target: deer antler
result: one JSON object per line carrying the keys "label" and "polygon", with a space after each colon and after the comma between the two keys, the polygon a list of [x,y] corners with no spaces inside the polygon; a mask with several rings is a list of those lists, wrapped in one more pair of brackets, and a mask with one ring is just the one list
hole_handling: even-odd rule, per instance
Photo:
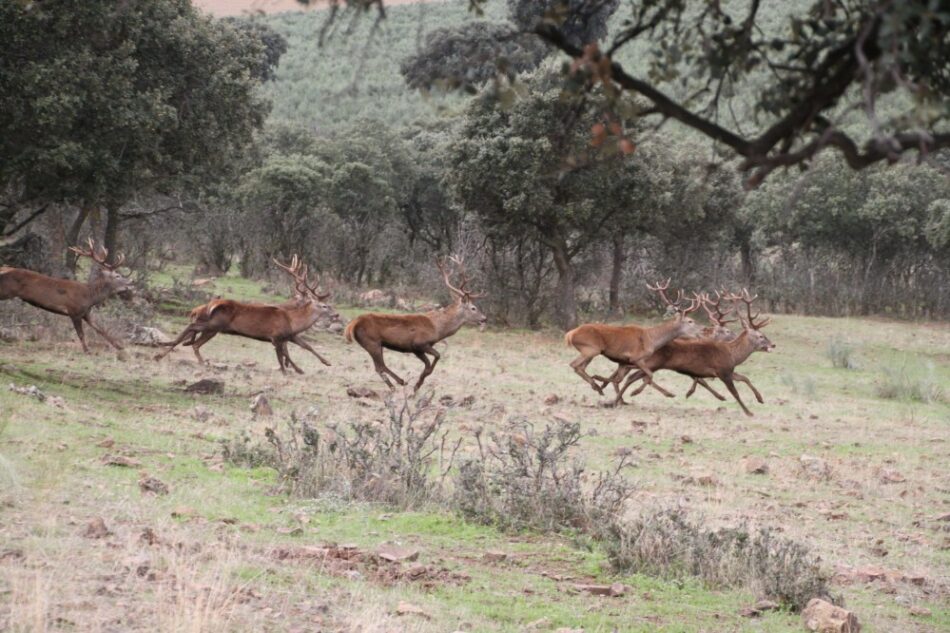
{"label": "deer antler", "polygon": [[[747,289],[743,288],[740,294],[731,293],[725,296],[725,299],[733,301],[736,307],[736,313],[744,327],[748,329],[758,330],[769,324],[771,319],[767,317],[761,321],[755,322],[760,315],[760,311],[752,316],[751,307],[752,303],[757,299],[757,295],[751,295]],[[738,301],[744,302],[746,306],[746,318],[743,318],[738,309]]]}
{"label": "deer antler", "polygon": [[[466,289],[469,281],[465,268],[463,257],[452,255],[444,259],[437,259],[436,264],[442,275],[445,284],[453,294],[462,300],[470,301],[476,298],[485,296],[485,293],[471,291]],[[454,264],[461,279],[461,282],[458,287],[452,285],[449,274],[445,264],[446,259]]]}
{"label": "deer antler", "polygon": [[120,254],[116,257],[116,261],[111,264],[107,263],[108,250],[101,245],[97,247],[93,238],[88,238],[89,250],[76,246],[69,247],[70,250],[80,256],[89,257],[100,266],[109,270],[114,270],[120,266],[125,260],[124,254]]}
{"label": "deer antler", "polygon": [[708,293],[704,292],[700,294],[694,293],[694,296],[701,301],[702,306],[712,324],[723,327],[728,323],[735,322],[737,319],[729,319],[725,318],[736,308],[731,308],[723,310],[721,306],[722,302],[726,299],[719,291],[715,291],[717,301],[713,302]]}
{"label": "deer antler", "polygon": [[672,278],[668,278],[665,283],[665,285],[661,285],[659,281],[652,287],[649,283],[645,284],[648,289],[659,294],[662,299],[667,305],[672,307],[675,305],[667,296],[665,291],[668,289]]}
{"label": "deer antler", "polygon": [[275,258],[273,258],[274,263],[291,275],[294,279],[295,288],[300,295],[311,295],[322,301],[330,297],[331,293],[320,294],[319,289],[319,281],[311,286],[308,282],[308,277],[309,269],[295,253],[292,257],[290,264],[283,264]]}
{"label": "deer antler", "polygon": [[669,277],[663,285],[661,282],[656,282],[655,286],[646,285],[648,289],[658,293],[667,306],[675,310],[683,316],[696,310],[703,304],[697,297],[690,299],[690,305],[685,308],[680,304],[684,297],[684,293],[682,289],[678,290],[675,301],[670,300],[666,293],[671,281]]}

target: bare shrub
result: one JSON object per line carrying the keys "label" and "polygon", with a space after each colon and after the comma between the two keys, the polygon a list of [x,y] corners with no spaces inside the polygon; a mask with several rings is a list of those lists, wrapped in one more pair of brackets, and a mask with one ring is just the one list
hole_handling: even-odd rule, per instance
{"label": "bare shrub", "polygon": [[297,496],[318,498],[325,497],[385,503],[404,510],[440,499],[444,483],[462,440],[449,441],[443,409],[431,406],[432,393],[418,398],[414,404],[408,399],[387,399],[387,415],[383,420],[320,424],[315,419],[319,412],[312,410],[303,416],[292,415],[283,434],[270,427],[264,432],[268,446],[256,444],[246,436],[224,444],[224,456],[233,463],[246,466],[268,465],[277,470],[280,489]]}
{"label": "bare shrub", "polygon": [[624,454],[611,471],[600,473],[589,481],[583,466],[568,454],[583,437],[578,423],[560,421],[547,425],[539,433],[526,419],[510,422],[504,431],[490,433],[484,442],[481,430],[474,432],[480,456],[463,462],[454,481],[453,503],[459,512],[467,519],[509,530],[561,531],[567,529],[585,532],[598,523],[620,513],[625,502],[633,494],[634,488],[619,472],[628,465],[628,457]]}
{"label": "bare shrub", "polygon": [[832,338],[829,343],[827,353],[833,367],[843,369],[854,370],[859,367],[854,357],[855,349],[852,345],[838,338]]}
{"label": "bare shrub", "polygon": [[935,374],[935,369],[932,363],[927,363],[923,375],[910,372],[906,364],[896,367],[884,367],[881,378],[876,387],[876,393],[880,398],[889,399],[907,400],[925,403],[941,402],[944,397],[943,390]]}
{"label": "bare shrub", "polygon": [[776,600],[788,608],[801,609],[814,597],[829,598],[826,575],[820,569],[818,557],[802,544],[776,534],[771,528],[724,528],[710,530],[691,520],[679,509],[667,509],[633,519],[605,523],[598,535],[614,568],[621,573],[640,573],[667,578],[695,576],[714,587],[744,586],[762,596]]}

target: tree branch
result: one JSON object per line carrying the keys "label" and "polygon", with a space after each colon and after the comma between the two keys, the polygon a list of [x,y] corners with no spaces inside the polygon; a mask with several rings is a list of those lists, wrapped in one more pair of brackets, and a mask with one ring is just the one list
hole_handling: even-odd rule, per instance
{"label": "tree branch", "polygon": [[16,225],[11,229],[8,230],[3,233],[3,237],[8,237],[16,233],[31,222],[48,209],[49,203],[41,207],[32,213],[25,219]]}

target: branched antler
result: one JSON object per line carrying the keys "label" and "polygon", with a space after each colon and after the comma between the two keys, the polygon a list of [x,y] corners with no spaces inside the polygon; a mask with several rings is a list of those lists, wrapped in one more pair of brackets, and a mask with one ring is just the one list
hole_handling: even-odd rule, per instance
{"label": "branched antler", "polygon": [[700,301],[711,323],[723,327],[730,323],[734,322],[738,319],[727,319],[728,316],[735,311],[735,306],[729,307],[723,310],[722,303],[728,299],[719,290],[715,291],[716,301],[714,302],[708,293],[694,294]]}
{"label": "branched antler", "polygon": [[295,288],[300,295],[307,296],[312,296],[322,301],[330,297],[330,292],[322,294],[319,291],[319,281],[312,285],[308,283],[308,266],[303,263],[295,253],[292,257],[290,264],[283,264],[275,258],[272,259],[276,265],[286,271],[294,278]]}
{"label": "branched antler", "polygon": [[[724,296],[725,299],[734,302],[736,308],[736,312],[741,322],[746,329],[758,330],[764,327],[770,323],[771,319],[767,317],[760,321],[756,322],[761,313],[757,312],[754,316],[751,311],[751,305],[757,299],[757,295],[750,295],[748,288],[743,288],[740,294],[731,293]],[[739,300],[746,304],[746,316],[744,319],[739,312],[738,305]]]}
{"label": "branched antler", "polygon": [[[446,258],[436,260],[436,264],[442,274],[444,283],[453,294],[461,300],[470,302],[474,299],[486,296],[485,292],[474,292],[467,289],[469,281],[465,268],[464,260],[461,256],[455,255],[451,255]],[[457,269],[457,273],[461,279],[461,283],[457,287],[452,284],[450,280],[450,274],[446,266],[446,260],[454,264]]]}
{"label": "branched antler", "polygon": [[78,246],[69,247],[70,250],[80,256],[89,257],[100,266],[109,270],[115,270],[124,263],[125,259],[124,254],[120,254],[116,257],[116,261],[111,264],[107,262],[108,254],[108,250],[104,247],[100,245],[97,247],[93,238],[88,238],[89,249],[84,249]]}
{"label": "branched antler", "polygon": [[684,297],[682,289],[678,290],[675,301],[669,299],[666,293],[671,282],[671,278],[667,278],[665,284],[658,281],[653,287],[648,282],[646,285],[649,290],[658,293],[667,306],[673,309],[683,316],[695,311],[702,305],[702,301],[696,296],[690,300],[689,306],[684,308],[681,304]]}

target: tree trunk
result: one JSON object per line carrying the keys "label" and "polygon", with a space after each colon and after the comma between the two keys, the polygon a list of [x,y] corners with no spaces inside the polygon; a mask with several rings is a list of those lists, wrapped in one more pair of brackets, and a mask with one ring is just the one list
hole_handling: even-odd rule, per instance
{"label": "tree trunk", "polygon": [[612,259],[612,266],[609,291],[609,315],[613,318],[620,318],[623,314],[623,310],[620,303],[620,289],[622,281],[623,266],[625,259],[625,236],[623,231],[619,230],[614,233],[612,240],[613,244]]}
{"label": "tree trunk", "polygon": [[[79,234],[83,226],[91,211],[91,205],[85,204],[77,212],[76,217],[71,224],[69,229],[66,234],[65,238],[67,247],[78,245]],[[72,251],[67,248],[64,261],[66,269],[75,276],[76,266],[78,256]]]}
{"label": "tree trunk", "polygon": [[742,273],[746,286],[755,286],[755,267],[754,256],[751,241],[747,235],[740,240],[740,255]]}
{"label": "tree trunk", "polygon": [[567,245],[562,238],[556,237],[551,245],[553,257],[558,276],[558,280],[555,301],[555,316],[557,324],[565,330],[570,330],[577,326],[578,322],[575,292],[575,271],[568,250]]}
{"label": "tree trunk", "polygon": [[104,234],[104,246],[108,253],[106,261],[111,264],[115,262],[118,246],[118,233],[120,220],[118,206],[117,204],[110,204],[107,210],[106,222]]}

